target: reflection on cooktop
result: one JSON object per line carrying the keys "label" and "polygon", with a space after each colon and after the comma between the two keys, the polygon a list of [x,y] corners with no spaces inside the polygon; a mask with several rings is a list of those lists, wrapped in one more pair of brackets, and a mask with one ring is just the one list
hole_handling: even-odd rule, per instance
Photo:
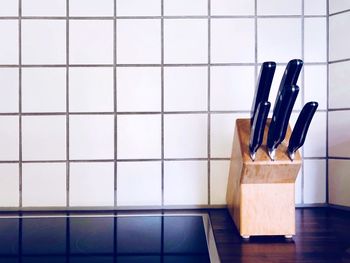
{"label": "reflection on cooktop", "polygon": [[48,263],[69,263],[113,263],[117,262],[126,263],[166,263],[219,262],[210,224],[209,216],[203,214],[195,215],[123,215],[85,216],[77,215],[38,217],[31,217],[27,216],[8,218],[0,218],[0,263]]}

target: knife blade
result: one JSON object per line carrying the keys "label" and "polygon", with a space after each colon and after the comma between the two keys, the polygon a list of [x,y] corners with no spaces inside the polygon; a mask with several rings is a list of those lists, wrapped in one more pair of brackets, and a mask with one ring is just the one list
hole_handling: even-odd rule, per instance
{"label": "knife blade", "polygon": [[276,69],[276,63],[272,61],[268,61],[263,63],[260,70],[260,74],[258,80],[253,101],[251,112],[252,112],[251,117],[251,125],[252,127],[253,123],[257,110],[259,103],[268,101],[268,99],[274,74]]}
{"label": "knife blade", "polygon": [[280,106],[279,101],[278,99],[283,90],[286,86],[296,85],[303,65],[303,61],[299,59],[292,59],[294,60],[289,61],[285,69],[277,94],[276,100],[275,102],[273,111],[277,111]]}
{"label": "knife blade", "polygon": [[293,130],[289,141],[288,150],[288,154],[289,158],[293,161],[295,156],[295,152],[304,144],[307,133],[311,122],[316,111],[318,106],[317,102],[312,101],[307,103],[306,103],[303,108],[298,117],[297,121]]}
{"label": "knife blade", "polygon": [[270,109],[271,103],[266,101],[261,101],[263,102],[260,102],[256,110],[256,112],[251,129],[249,145],[249,151],[251,159],[254,161],[255,159],[256,152],[261,145],[262,144],[265,127],[266,122],[268,114]]}
{"label": "knife blade", "polygon": [[284,140],[290,117],[291,113],[297,97],[299,91],[299,87],[295,85],[291,85],[289,86],[285,86],[281,93],[278,97],[278,102],[280,106],[273,112],[273,114],[268,133],[267,142],[267,147],[269,156],[273,161],[275,158],[275,152],[280,143]]}

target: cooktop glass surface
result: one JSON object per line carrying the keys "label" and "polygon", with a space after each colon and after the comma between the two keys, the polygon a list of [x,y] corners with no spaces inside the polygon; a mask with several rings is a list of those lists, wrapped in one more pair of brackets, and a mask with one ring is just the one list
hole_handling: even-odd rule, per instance
{"label": "cooktop glass surface", "polygon": [[182,214],[160,215],[151,214],[147,215],[126,215],[76,215],[42,216],[0,217],[0,263],[60,263],[64,262],[77,263],[110,263],[114,262],[129,263],[161,263],[171,263],[180,262],[184,263],[201,262],[219,262],[218,256],[208,214],[198,214],[186,215]]}

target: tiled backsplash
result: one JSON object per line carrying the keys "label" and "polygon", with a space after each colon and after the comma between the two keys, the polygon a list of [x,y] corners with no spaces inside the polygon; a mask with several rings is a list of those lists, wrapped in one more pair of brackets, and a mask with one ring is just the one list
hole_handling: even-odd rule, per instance
{"label": "tiled backsplash", "polygon": [[350,2],[343,0],[330,0],[329,33],[329,110],[328,133],[328,169],[329,179],[328,183],[329,187],[329,203],[333,205],[347,206],[350,207],[350,194],[349,190],[350,180],[349,172],[350,166],[350,138],[349,134],[350,120],[349,85],[350,81],[349,77],[350,69],[350,39],[345,29],[350,25]]}
{"label": "tiled backsplash", "polygon": [[183,207],[224,205],[235,118],[249,116],[256,81],[262,61],[271,60],[278,62],[270,99],[273,104],[286,63],[291,59],[300,58],[306,63],[299,81],[301,91],[292,118],[293,124],[303,104],[316,99],[320,104],[303,150],[305,161],[297,183],[296,200],[297,204],[318,204],[326,202],[327,69],[327,0],[66,0],[0,0],[0,207],[26,208],[35,207],[114,207],[179,206]]}

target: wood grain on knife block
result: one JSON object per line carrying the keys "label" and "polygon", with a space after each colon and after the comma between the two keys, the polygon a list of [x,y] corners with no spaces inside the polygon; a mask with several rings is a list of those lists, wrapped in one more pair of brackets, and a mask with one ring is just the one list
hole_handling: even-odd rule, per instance
{"label": "wood grain on knife block", "polygon": [[287,143],[291,134],[291,129],[288,127],[286,138],[277,149],[275,161],[271,161],[266,150],[266,142],[268,129],[271,119],[268,119],[265,129],[263,144],[257,151],[255,161],[251,160],[249,153],[250,119],[237,119],[232,150],[230,169],[226,199],[230,213],[239,231],[242,236],[261,235],[295,235],[295,217],[294,184],[302,163],[301,157],[299,152],[296,153],[295,159],[292,163],[287,154]]}

